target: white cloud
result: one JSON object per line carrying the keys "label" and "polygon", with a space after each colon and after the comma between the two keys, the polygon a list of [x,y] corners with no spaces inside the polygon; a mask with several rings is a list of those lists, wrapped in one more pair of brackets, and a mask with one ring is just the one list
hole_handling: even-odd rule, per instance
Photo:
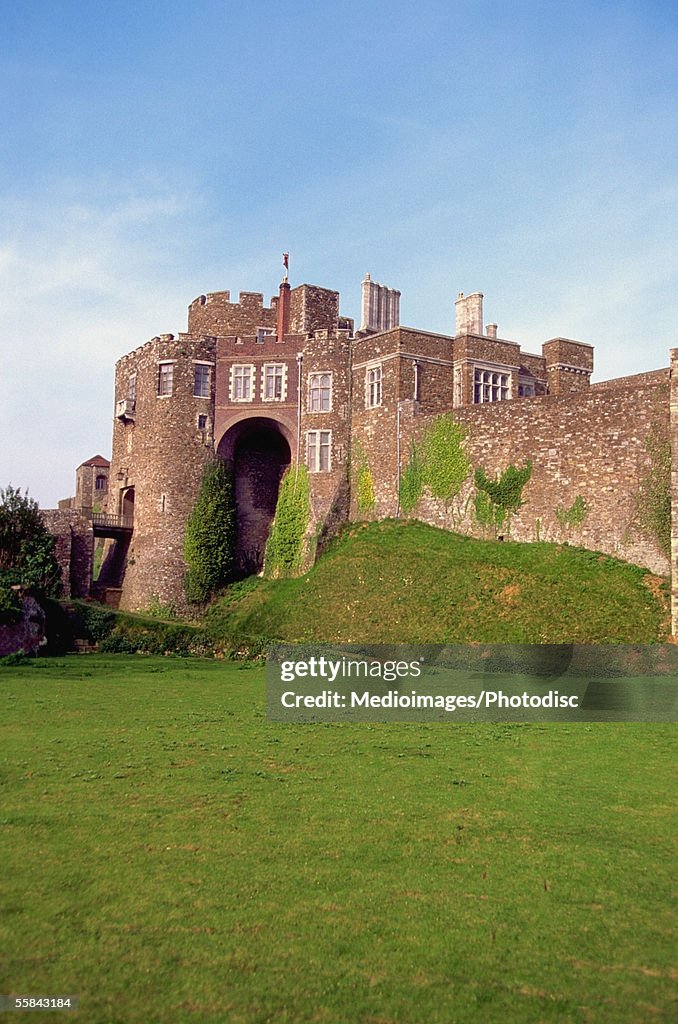
{"label": "white cloud", "polygon": [[114,360],[158,331],[158,316],[176,318],[167,330],[182,329],[186,309],[176,282],[180,271],[178,258],[167,239],[181,237],[185,214],[194,213],[197,205],[190,195],[178,195],[158,185],[116,190],[109,200],[102,196],[100,183],[82,183],[77,197],[70,187],[31,201],[5,201],[0,207],[5,236],[0,243],[0,351],[3,359],[0,380],[0,485],[28,486],[31,494],[46,508],[73,491],[75,466],[96,452],[109,455]]}

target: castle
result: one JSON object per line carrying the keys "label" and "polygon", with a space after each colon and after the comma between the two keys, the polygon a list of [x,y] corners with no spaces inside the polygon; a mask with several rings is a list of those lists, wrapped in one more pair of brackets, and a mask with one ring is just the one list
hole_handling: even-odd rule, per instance
{"label": "castle", "polygon": [[[483,294],[459,295],[454,304],[455,333],[442,335],[400,325],[400,292],[372,281],[368,273],[362,283],[361,325],[340,314],[338,292],[306,283],[292,288],[286,277],[268,306],[258,292],[241,292],[236,302],[227,291],[200,296],[189,305],[186,333],[160,335],[121,358],[116,365],[113,443],[110,468],[85,462],[78,472],[91,474],[81,484],[92,503],[106,475],[105,522],[98,535],[109,537],[102,581],[118,591],[122,608],[141,609],[152,603],[183,605],[184,527],[195,502],[205,464],[215,454],[232,464],[238,520],[238,563],[243,571],[259,571],[283,473],[297,459],[307,465],[311,484],[310,535],[329,535],[347,518],[399,516],[400,481],[412,446],[439,414],[448,413],[464,427],[469,463],[491,475],[531,462],[532,474],[510,532],[513,539],[566,541],[623,558],[659,573],[669,572],[667,552],[638,515],[643,488],[654,469],[651,441],[669,437],[669,369],[591,385],[593,347],[564,337],[546,340],[538,354],[523,351],[518,342],[500,337],[498,325],[483,323]],[[472,474],[453,508],[424,495],[413,514],[426,522],[480,536],[484,530],[473,516]],[[359,509],[354,467],[359,463],[369,474],[373,500],[368,511]],[[576,501],[582,515],[567,518]]]}

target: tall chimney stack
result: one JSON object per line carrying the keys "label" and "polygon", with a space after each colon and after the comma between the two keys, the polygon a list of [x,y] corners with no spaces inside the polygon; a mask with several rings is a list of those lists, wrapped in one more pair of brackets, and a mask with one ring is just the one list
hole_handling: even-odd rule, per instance
{"label": "tall chimney stack", "polygon": [[286,279],[280,284],[277,314],[277,333],[278,341],[282,341],[289,329],[290,309],[290,298],[291,288]]}

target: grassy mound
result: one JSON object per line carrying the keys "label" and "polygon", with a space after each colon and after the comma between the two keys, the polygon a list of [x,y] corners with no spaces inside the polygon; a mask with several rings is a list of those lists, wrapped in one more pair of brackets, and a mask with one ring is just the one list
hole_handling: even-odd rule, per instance
{"label": "grassy mound", "polygon": [[551,544],[525,544],[476,540],[414,522],[386,521],[349,526],[312,570],[298,579],[275,581],[251,579],[234,586],[209,611],[204,625],[214,638],[262,637],[289,641],[463,643],[475,641],[507,643],[612,642],[652,643],[666,638],[668,626],[664,583],[645,570],[585,549]]}

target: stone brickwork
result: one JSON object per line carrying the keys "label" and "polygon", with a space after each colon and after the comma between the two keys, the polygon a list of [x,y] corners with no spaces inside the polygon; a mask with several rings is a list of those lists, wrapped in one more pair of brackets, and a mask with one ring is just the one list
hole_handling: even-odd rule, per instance
{"label": "stone brickwork", "polygon": [[[109,512],[133,517],[134,529],[126,560],[121,606],[124,610],[148,607],[154,599],[163,604],[181,604],[183,597],[184,558],[183,547],[185,524],[197,497],[205,464],[213,453],[216,342],[214,338],[167,334],[156,338],[121,359],[116,366],[115,405],[128,398],[133,380],[134,406],[127,415],[115,417],[110,482]],[[207,368],[207,397],[196,396],[196,365]]]}
{"label": "stone brickwork", "polygon": [[34,595],[18,588],[20,595],[22,608],[20,621],[10,624],[0,623],[0,658],[21,651],[28,655],[34,655],[38,653],[39,649],[45,642],[45,629],[46,619],[45,612]]}
{"label": "stone brickwork", "polygon": [[254,334],[258,328],[266,328],[275,333],[277,326],[277,307],[278,297],[272,298],[270,307],[263,306],[263,294],[255,292],[240,292],[238,303],[231,302],[229,290],[200,296],[188,306],[188,332],[192,335],[225,335]]}
{"label": "stone brickwork", "polygon": [[[669,566],[655,539],[643,534],[639,528],[637,503],[642,480],[651,467],[646,442],[653,427],[666,431],[668,424],[668,373],[664,372],[621,379],[601,389],[591,388],[586,394],[546,396],[529,401],[499,403],[456,410],[454,417],[468,429],[467,451],[474,469],[482,467],[491,478],[511,464],[521,466],[530,459],[533,475],[524,490],[525,504],[512,523],[510,535],[513,539],[563,541],[604,552],[666,574]],[[475,536],[484,536],[469,504],[462,520],[456,520],[436,503],[424,501],[414,514],[437,526],[459,529]],[[577,528],[560,524],[557,513],[569,510],[579,496],[584,500],[587,512],[584,521]],[[420,436],[426,426],[415,413],[402,420],[402,447],[407,447],[411,436]],[[462,507],[473,491],[471,477],[458,502]],[[393,497],[389,505],[378,512],[392,515]]]}
{"label": "stone brickwork", "polygon": [[[449,410],[451,404],[453,375],[452,338],[400,327],[388,332],[358,339],[354,345],[352,373],[353,385],[352,420],[351,425],[354,453],[357,446],[369,465],[374,484],[375,500],[374,515],[396,515],[398,508],[398,460],[403,464],[409,453],[409,440],[398,439],[398,419],[405,415],[434,416]],[[381,371],[381,395],[377,405],[370,405],[370,375],[378,367]],[[352,515],[358,516],[357,497],[352,493]]]}
{"label": "stone brickwork", "polygon": [[110,467],[110,461],[101,456],[97,455],[83,463],[76,469],[76,481],[75,496],[59,501],[58,509],[74,509],[82,512],[86,515],[91,515],[92,511],[105,512],[107,508],[108,494],[108,478]]}
{"label": "stone brickwork", "polygon": [[[492,475],[530,459],[534,469],[510,532],[515,539],[568,541],[625,558],[660,572],[668,565],[655,540],[643,534],[636,515],[639,490],[650,465],[646,441],[653,426],[669,429],[668,371],[659,371],[591,386],[592,346],[560,337],[544,342],[541,355],[523,351],[517,342],[499,337],[497,324],[483,325],[483,294],[460,295],[454,306],[455,333],[441,336],[394,323],[400,292],[363,281],[363,329],[354,335],[352,320],[340,315],[338,292],[306,284],[291,288],[286,281],[267,307],[260,292],[241,292],[237,303],[224,291],[201,296],[189,305],[187,334],[160,336],[122,358],[116,366],[115,421],[107,510],[134,519],[128,552],[121,542],[110,543],[108,563],[121,586],[121,607],[140,609],[154,601],[183,606],[183,542],[186,521],[196,500],[205,463],[216,454],[233,466],[239,530],[238,559],[243,570],[259,569],[283,472],[295,460],[306,462],[310,474],[312,511],[307,540],[311,555],[345,519],[399,515],[399,480],[409,458],[412,441],[420,438],[437,415],[449,412],[468,429],[467,450],[472,465]],[[474,511],[471,474],[458,499],[447,511],[426,496],[414,514],[434,524],[482,536]],[[582,522],[568,525],[566,513],[577,500],[587,510]]]}
{"label": "stone brickwork", "polygon": [[[300,457],[309,467],[311,482],[311,521],[309,525],[309,536],[326,536],[332,532],[337,523],[348,519],[348,470],[351,441],[351,342],[347,331],[318,330],[306,340],[302,350],[301,368],[302,376],[300,403],[301,414],[299,428],[301,446]],[[321,471],[313,462],[313,444],[322,436],[329,435],[329,466]],[[329,376],[329,408],[315,408],[318,404],[318,388],[313,389],[312,384],[317,385]]]}
{"label": "stone brickwork", "polygon": [[92,525],[90,521],[76,510],[60,509],[56,510],[41,510],[41,516],[47,529],[55,539],[55,553],[61,574],[62,586],[62,598],[84,598],[89,596],[91,587],[94,540]]}
{"label": "stone brickwork", "polygon": [[566,394],[584,391],[589,385],[590,376],[593,369],[593,347],[569,339],[557,338],[547,342],[542,346],[546,367],[548,394]]}
{"label": "stone brickwork", "polygon": [[293,334],[306,334],[321,330],[333,331],[337,329],[339,313],[339,293],[334,291],[316,286],[304,284],[291,290],[290,297],[290,310],[289,331]]}

